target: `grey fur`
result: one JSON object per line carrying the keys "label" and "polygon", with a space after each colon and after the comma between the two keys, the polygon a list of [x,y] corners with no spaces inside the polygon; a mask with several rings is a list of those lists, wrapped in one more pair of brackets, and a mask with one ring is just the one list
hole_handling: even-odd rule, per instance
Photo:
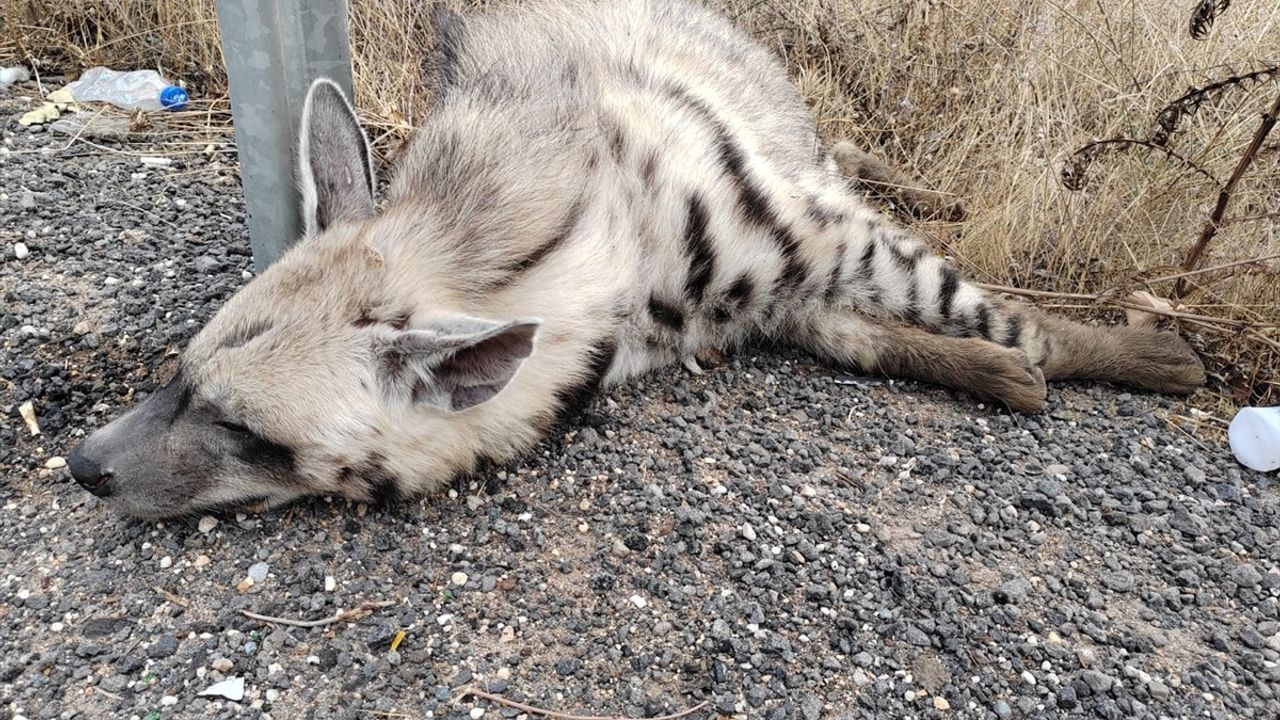
{"label": "grey fur", "polygon": [[[1204,380],[1201,365],[1175,335],[1084,327],[997,299],[961,279],[921,242],[868,207],[816,135],[813,120],[778,62],[721,16],[686,0],[548,0],[469,17],[440,13],[440,100],[395,169],[386,206],[374,216],[366,142],[345,99],[325,80],[314,85],[302,125],[301,180],[313,235],[238,293],[195,339],[183,356],[184,381],[209,418],[231,416],[275,463],[215,462],[193,469],[123,451],[113,423],[84,444],[96,466],[112,466],[124,511],[156,517],[255,497],[278,503],[301,495],[331,493],[365,500],[426,494],[484,459],[503,460],[532,447],[556,419],[599,386],[681,360],[696,370],[695,353],[760,337],[803,345],[841,364],[948,384],[1031,411],[1043,403],[1046,377],[1098,377],[1186,393]],[[198,433],[175,437],[158,424],[133,424],[132,430],[170,448],[202,442]],[[287,449],[291,472],[281,479],[282,452]]]}

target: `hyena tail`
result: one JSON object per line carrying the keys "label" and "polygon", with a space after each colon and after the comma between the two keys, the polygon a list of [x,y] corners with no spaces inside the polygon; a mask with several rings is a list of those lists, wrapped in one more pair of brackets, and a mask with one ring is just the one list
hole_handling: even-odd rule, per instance
{"label": "hyena tail", "polygon": [[[810,345],[847,361],[891,374],[912,376],[1001,397],[1008,393],[983,392],[981,376],[974,376],[974,356],[1004,357],[1003,363],[1013,362],[1003,350],[1019,350],[1044,380],[1086,379],[1118,382],[1165,393],[1188,394],[1205,383],[1204,367],[1189,346],[1174,333],[1128,326],[1089,326],[1039,311],[1034,308],[997,297],[964,280],[918,238],[864,210],[850,219],[842,237],[847,248],[833,277],[841,278],[840,291],[831,294],[833,301],[805,324]],[[850,311],[928,329],[922,336],[903,329],[873,331],[861,326],[848,331],[860,337],[844,337],[838,325],[850,322]],[[880,349],[875,356],[838,357],[842,340],[867,342],[866,333],[875,334]],[[1025,408],[1027,400],[1018,396],[1009,404]],[[978,340],[979,345],[948,342],[960,339]],[[1021,383],[1021,366],[1012,375]]]}

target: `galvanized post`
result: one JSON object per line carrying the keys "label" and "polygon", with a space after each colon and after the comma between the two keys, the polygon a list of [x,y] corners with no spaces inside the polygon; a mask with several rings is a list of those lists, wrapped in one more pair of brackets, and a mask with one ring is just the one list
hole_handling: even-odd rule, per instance
{"label": "galvanized post", "polygon": [[217,0],[221,42],[228,73],[235,134],[255,269],[261,272],[301,236],[298,195],[294,174],[293,152],[306,90],[316,77],[329,76],[351,97],[352,83],[346,0]]}

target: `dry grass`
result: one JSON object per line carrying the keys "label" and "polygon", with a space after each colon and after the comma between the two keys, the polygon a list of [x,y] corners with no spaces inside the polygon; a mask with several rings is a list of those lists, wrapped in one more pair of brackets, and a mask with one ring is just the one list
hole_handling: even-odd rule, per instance
{"label": "dry grass", "polygon": [[[1109,154],[1094,162],[1086,188],[1070,193],[1059,181],[1064,159],[1089,139],[1118,136],[1149,137],[1161,107],[1193,85],[1279,61],[1280,5],[1268,0],[1236,0],[1203,42],[1188,36],[1191,2],[1074,0],[717,0],[743,26],[783,55],[829,138],[849,138],[915,173],[925,185],[963,197],[970,214],[966,222],[923,227],[978,281],[1050,291],[1121,297],[1131,288],[1168,295],[1174,273],[1208,217],[1218,189],[1202,176],[1143,150]],[[201,96],[225,104],[225,79],[216,37],[213,0],[3,0],[0,55],[39,59],[43,70],[73,73],[86,66],[154,67],[183,80]],[[1220,396],[1232,403],[1280,400],[1280,260],[1271,260],[1194,276],[1186,312],[1253,323],[1256,327],[1185,325],[1202,336],[1202,349],[1212,356]],[[426,3],[415,0],[350,0],[357,99],[385,149],[393,147],[425,106],[419,61],[431,43]],[[1209,247],[1202,268],[1280,253],[1280,136],[1273,135],[1235,195],[1226,223]],[[1182,123],[1169,146],[1225,180],[1280,87],[1280,81],[1227,93]],[[1118,312],[1091,301],[1056,299],[1060,306],[1096,315]]]}

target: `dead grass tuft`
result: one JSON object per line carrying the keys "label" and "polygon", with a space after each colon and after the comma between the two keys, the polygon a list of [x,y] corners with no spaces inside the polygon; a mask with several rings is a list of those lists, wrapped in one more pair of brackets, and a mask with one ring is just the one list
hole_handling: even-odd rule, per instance
{"label": "dead grass tuft", "polygon": [[[1103,303],[1141,288],[1168,297],[1183,260],[1210,214],[1219,189],[1210,179],[1229,176],[1279,89],[1274,81],[1280,5],[1262,0],[1216,1],[1172,7],[1162,0],[1107,3],[1096,0],[908,0],[715,0],[743,26],[782,55],[816,112],[825,136],[850,139],[916,175],[927,187],[963,197],[969,216],[965,222],[921,225],[977,281],[1080,296],[1051,299],[1059,310],[1119,318],[1119,310]],[[1236,188],[1230,210],[1199,265],[1222,269],[1190,275],[1185,313],[1228,319],[1222,326],[1190,325],[1183,328],[1200,334],[1223,403],[1280,403],[1280,138],[1271,137]],[[87,66],[153,67],[183,81],[213,107],[225,101],[225,78],[218,46],[213,0],[7,0],[0,19],[0,57],[38,61],[41,71],[74,74]],[[431,43],[426,2],[349,0],[358,103],[374,126],[381,150],[393,149],[424,109],[422,56]],[[1147,152],[1107,152],[1088,167],[1088,183],[1073,193],[1059,181],[1072,152],[1097,138],[1152,138],[1171,117],[1174,126]],[[1234,76],[1249,77],[1223,92],[1187,93]],[[1204,40],[1192,39],[1188,24],[1199,7],[1195,30]]]}

